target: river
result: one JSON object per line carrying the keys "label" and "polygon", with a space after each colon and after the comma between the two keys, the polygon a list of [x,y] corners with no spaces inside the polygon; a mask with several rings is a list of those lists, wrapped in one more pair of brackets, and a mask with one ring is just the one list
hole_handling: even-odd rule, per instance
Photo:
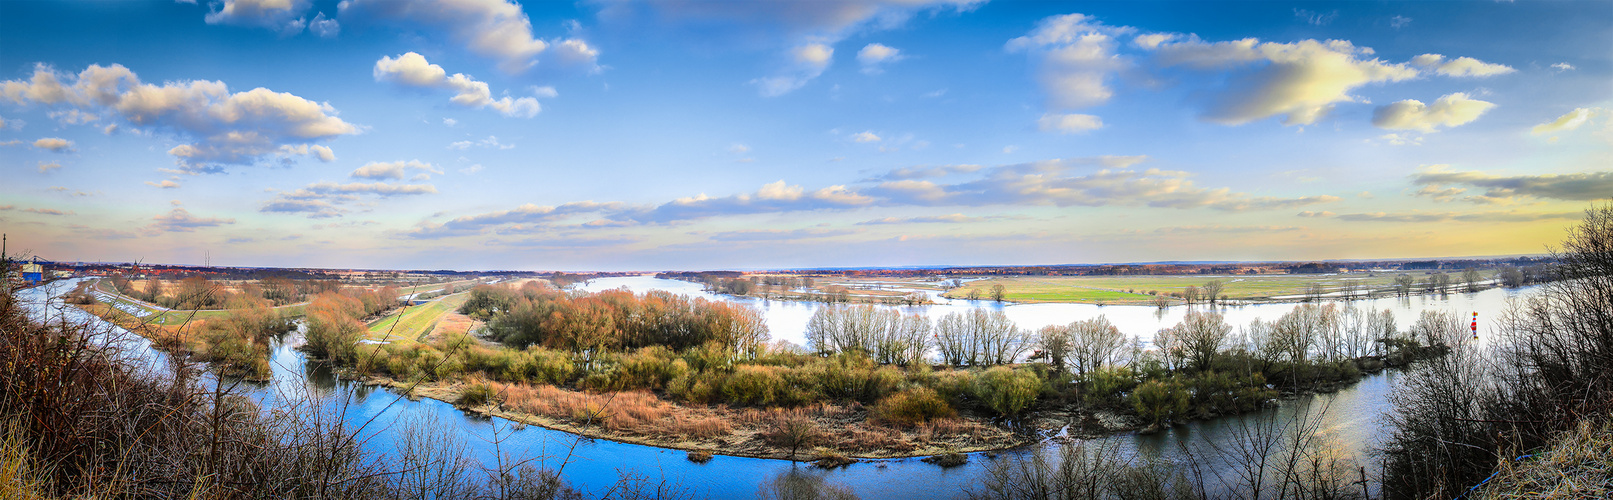
{"label": "river", "polygon": [[[309,400],[323,411],[336,412],[353,428],[364,426],[360,436],[367,450],[389,453],[403,417],[426,417],[465,442],[476,459],[491,465],[499,454],[516,458],[545,457],[544,466],[561,469],[567,482],[591,498],[615,483],[623,470],[676,484],[703,498],[753,498],[761,484],[802,464],[779,460],[719,456],[704,465],[687,461],[683,451],[581,438],[567,433],[464,414],[449,404],[427,399],[413,402],[391,391],[335,379],[321,363],[308,361],[294,348],[300,337],[294,334],[272,348],[273,380],[266,384],[242,384],[246,394],[268,409]],[[946,469],[922,462],[917,458],[868,461],[829,471],[810,470],[831,483],[847,487],[863,498],[952,498],[976,484],[991,459],[978,452],[963,466]],[[1375,461],[1366,456],[1387,436],[1381,424],[1396,374],[1387,370],[1337,392],[1285,402],[1278,411],[1327,407],[1321,429],[1370,470]],[[974,307],[1001,309],[1021,327],[1033,328],[1104,315],[1126,334],[1151,338],[1154,331],[1177,323],[1187,312],[1181,305],[1161,312],[1150,306],[1103,306],[1079,304],[1001,304],[984,301],[949,300],[928,306],[888,306],[933,317]],[[718,296],[703,292],[698,284],[647,277],[597,278],[582,288],[592,291],[625,287],[640,292],[653,289],[749,304],[763,311],[773,337],[803,345],[806,320],[823,304]],[[1355,301],[1356,306],[1392,310],[1401,329],[1406,329],[1423,310],[1453,311],[1464,315],[1479,311],[1481,340],[1488,337],[1492,322],[1510,298],[1533,292],[1529,289],[1491,289],[1475,293]],[[1126,452],[1170,459],[1180,458],[1178,443],[1221,437],[1244,416],[1189,424],[1149,436],[1125,434],[1103,438]],[[115,328],[81,311],[44,299],[71,290],[75,279],[21,292],[18,298],[30,304],[37,317]],[[1273,319],[1293,308],[1294,304],[1258,304],[1221,309],[1231,324],[1240,325],[1256,318]],[[124,335],[123,351],[134,360],[159,368],[166,358],[138,337]],[[1000,459],[1027,453],[1051,453],[1054,447],[1043,445],[996,454]]]}

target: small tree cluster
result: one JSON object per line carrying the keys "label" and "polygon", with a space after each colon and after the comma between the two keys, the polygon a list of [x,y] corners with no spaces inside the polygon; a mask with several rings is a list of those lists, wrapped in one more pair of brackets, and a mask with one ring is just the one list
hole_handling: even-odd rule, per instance
{"label": "small tree cluster", "polygon": [[906,365],[922,361],[930,345],[933,327],[928,319],[918,314],[902,314],[897,310],[866,305],[820,308],[808,321],[806,332],[808,347],[823,355],[838,353],[849,353],[868,357],[880,363]]}

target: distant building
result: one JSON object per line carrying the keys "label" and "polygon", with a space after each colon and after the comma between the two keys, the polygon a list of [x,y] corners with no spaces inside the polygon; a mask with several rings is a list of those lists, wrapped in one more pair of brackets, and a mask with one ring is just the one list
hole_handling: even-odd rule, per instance
{"label": "distant building", "polygon": [[21,268],[23,280],[28,284],[40,284],[43,280],[43,266],[37,262],[24,262]]}

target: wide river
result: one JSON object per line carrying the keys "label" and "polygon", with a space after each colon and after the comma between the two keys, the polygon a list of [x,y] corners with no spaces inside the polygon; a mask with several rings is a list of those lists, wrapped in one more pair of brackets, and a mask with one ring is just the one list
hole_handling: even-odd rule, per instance
{"label": "wide river", "polygon": [[[382,453],[390,452],[403,418],[429,418],[464,441],[475,457],[490,466],[499,455],[516,459],[543,457],[544,466],[561,469],[566,481],[592,498],[611,486],[624,471],[674,483],[702,498],[753,498],[761,484],[800,465],[789,461],[720,456],[705,464],[689,463],[683,451],[589,439],[533,426],[518,426],[504,420],[468,416],[446,403],[430,400],[411,401],[393,392],[335,379],[321,363],[309,362],[294,348],[299,338],[295,334],[272,350],[273,381],[244,387],[247,394],[269,409],[295,401],[311,401],[324,411],[337,412],[353,428],[360,428],[365,448]],[[810,470],[830,483],[847,487],[863,498],[951,498],[976,485],[991,458],[976,452],[965,466],[946,469],[921,462],[918,458],[868,461],[829,471]],[[1322,431],[1371,472],[1377,462],[1369,454],[1382,443],[1387,433],[1381,423],[1396,376],[1391,370],[1330,394],[1285,402],[1277,411],[1325,410]],[[971,308],[1000,309],[1021,327],[1031,329],[1104,315],[1126,334],[1151,339],[1153,332],[1179,322],[1188,310],[1181,305],[1161,311],[1151,306],[1103,306],[1080,304],[1015,304],[941,299],[941,303],[924,306],[885,306],[934,317]],[[582,287],[594,291],[625,287],[638,292],[658,290],[748,304],[763,311],[773,338],[803,344],[806,321],[823,304],[736,298],[705,293],[698,284],[645,277],[595,279]],[[1493,321],[1512,298],[1532,293],[1535,288],[1486,290],[1482,292],[1354,301],[1355,306],[1392,310],[1402,331],[1424,310],[1452,311],[1464,316],[1479,312],[1481,342],[1488,338]],[[1244,416],[1179,426],[1153,435],[1124,434],[1103,438],[1126,453],[1180,460],[1179,444],[1214,440]],[[35,315],[55,322],[62,318],[115,329],[96,318],[47,298],[71,290],[75,279],[23,292],[18,298],[33,304]],[[1273,319],[1292,309],[1295,304],[1257,304],[1220,309],[1230,324],[1243,325],[1256,318]],[[128,355],[160,368],[165,357],[137,338],[123,345]],[[997,454],[998,459],[1053,451],[1052,445],[1039,445]]]}

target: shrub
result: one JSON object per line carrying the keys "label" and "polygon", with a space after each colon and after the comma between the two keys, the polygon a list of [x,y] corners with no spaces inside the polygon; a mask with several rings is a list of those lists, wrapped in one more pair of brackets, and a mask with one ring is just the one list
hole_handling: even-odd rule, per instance
{"label": "shrub", "polygon": [[934,388],[940,396],[944,398],[955,407],[963,407],[975,398],[975,374],[966,370],[948,370],[934,373],[932,378],[924,385]]}
{"label": "shrub", "polygon": [[1189,396],[1179,383],[1173,380],[1162,381],[1152,380],[1139,385],[1131,397],[1135,409],[1142,418],[1154,425],[1159,425],[1182,418],[1188,408]]}
{"label": "shrub", "polygon": [[645,347],[632,354],[622,357],[619,363],[619,382],[623,388],[663,389],[669,381],[689,370],[689,364],[684,359],[676,359],[670,349],[660,346]]}
{"label": "shrub", "polygon": [[782,448],[789,448],[792,460],[796,455],[798,450],[802,447],[812,446],[822,440],[824,436],[822,432],[814,421],[799,411],[774,411],[767,422],[767,428],[762,434],[764,440],[773,445]]}
{"label": "shrub", "polygon": [[875,420],[903,427],[913,427],[938,418],[949,418],[956,415],[956,410],[946,403],[932,388],[918,388],[896,393],[881,399],[873,408],[871,414]]}
{"label": "shrub", "polygon": [[1008,416],[1016,416],[1034,403],[1041,387],[1041,381],[1033,372],[1026,370],[1015,370],[1007,367],[999,366],[987,370],[977,378],[976,393],[983,401],[987,407],[1001,415]]}
{"label": "shrub", "polygon": [[776,405],[787,391],[780,373],[784,369],[776,367],[741,365],[728,377],[722,387],[722,393],[726,402],[730,404],[763,406]]}
{"label": "shrub", "polygon": [[495,400],[498,394],[493,388],[486,383],[482,382],[470,383],[462,392],[457,402],[460,406],[471,407],[481,406]]}
{"label": "shrub", "polygon": [[1083,381],[1083,397],[1089,405],[1114,407],[1122,404],[1126,395],[1136,388],[1137,384],[1136,376],[1130,368],[1124,367],[1107,367],[1088,374]]}

